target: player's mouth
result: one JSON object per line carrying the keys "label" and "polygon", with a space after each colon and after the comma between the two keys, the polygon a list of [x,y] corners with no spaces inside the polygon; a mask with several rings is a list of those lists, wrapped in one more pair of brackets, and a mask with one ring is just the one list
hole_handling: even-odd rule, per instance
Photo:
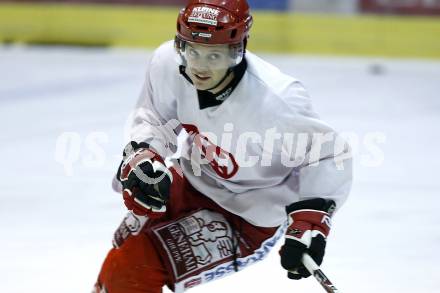
{"label": "player's mouth", "polygon": [[207,80],[211,78],[208,76],[203,76],[196,74],[194,74],[196,78],[202,81],[206,81]]}

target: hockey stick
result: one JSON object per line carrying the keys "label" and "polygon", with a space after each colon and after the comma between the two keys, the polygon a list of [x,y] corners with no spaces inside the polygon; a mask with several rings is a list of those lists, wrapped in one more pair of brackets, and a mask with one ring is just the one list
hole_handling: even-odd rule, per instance
{"label": "hockey stick", "polygon": [[338,290],[325,275],[320,268],[311,257],[311,256],[305,253],[302,260],[304,265],[307,269],[315,278],[328,293],[341,293]]}

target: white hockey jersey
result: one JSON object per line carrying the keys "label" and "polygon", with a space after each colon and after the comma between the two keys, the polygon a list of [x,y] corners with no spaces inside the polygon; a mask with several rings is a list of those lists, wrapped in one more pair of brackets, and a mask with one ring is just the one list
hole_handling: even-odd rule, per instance
{"label": "white hockey jersey", "polygon": [[148,142],[158,153],[165,157],[173,155],[177,141],[176,133],[183,127],[189,134],[185,140],[181,156],[180,165],[184,175],[195,188],[229,211],[242,217],[254,225],[269,227],[281,225],[286,219],[285,206],[304,199],[320,197],[334,200],[339,208],[349,193],[352,177],[352,163],[348,146],[330,127],[319,119],[312,109],[309,97],[300,82],[277,69],[250,52],[246,52],[247,70],[237,86],[221,105],[200,109],[197,90],[179,71],[173,42],[169,41],[160,46],[154,53],[149,63],[144,85],[134,113],[131,140]]}

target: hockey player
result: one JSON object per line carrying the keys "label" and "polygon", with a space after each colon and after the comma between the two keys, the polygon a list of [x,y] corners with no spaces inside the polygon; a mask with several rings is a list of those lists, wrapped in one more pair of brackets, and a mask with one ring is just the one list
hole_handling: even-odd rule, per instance
{"label": "hockey player", "polygon": [[[343,204],[351,185],[351,161],[348,147],[338,135],[313,112],[308,94],[300,82],[246,50],[252,20],[246,0],[191,0],[178,16],[176,40],[164,43],[154,53],[148,65],[146,77],[134,116],[130,142],[124,150],[122,162],[114,181],[114,188],[122,193],[125,205],[130,212],[116,232],[113,241],[114,247],[107,255],[95,286],[95,292],[120,293],[160,293],[164,284],[175,291],[181,291],[239,270],[263,258],[279,238],[285,239],[280,252],[281,264],[291,279],[299,279],[310,276],[300,261],[304,253],[310,254],[318,264],[322,263],[332,213]],[[180,140],[180,159],[172,166],[167,161],[175,152]]]}

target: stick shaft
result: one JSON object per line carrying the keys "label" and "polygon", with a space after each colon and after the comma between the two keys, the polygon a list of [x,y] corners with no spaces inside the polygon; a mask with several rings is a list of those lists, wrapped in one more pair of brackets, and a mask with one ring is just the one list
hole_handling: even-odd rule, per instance
{"label": "stick shaft", "polygon": [[303,257],[303,263],[304,265],[307,269],[315,278],[328,293],[341,293],[332,283],[325,275],[319,267],[312,258],[308,254],[304,254]]}

